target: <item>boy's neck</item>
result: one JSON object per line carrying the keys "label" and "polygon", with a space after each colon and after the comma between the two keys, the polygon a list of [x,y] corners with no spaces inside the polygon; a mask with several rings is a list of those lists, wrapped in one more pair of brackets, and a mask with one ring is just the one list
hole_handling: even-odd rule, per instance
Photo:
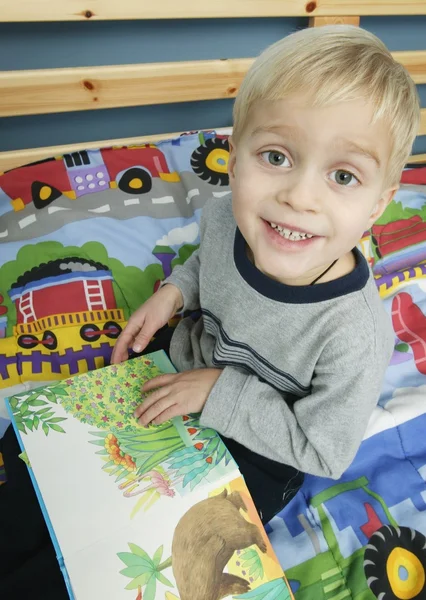
{"label": "boy's neck", "polygon": [[[332,281],[340,278],[352,272],[356,266],[356,260],[353,251],[351,251],[338,259],[331,269],[321,277],[316,285]],[[294,286],[310,285],[314,280],[322,274],[320,270],[317,275],[299,283],[286,282],[282,281],[285,285]],[[247,255],[250,261],[257,267],[251,248],[246,244]],[[324,267],[324,270],[328,267]]]}

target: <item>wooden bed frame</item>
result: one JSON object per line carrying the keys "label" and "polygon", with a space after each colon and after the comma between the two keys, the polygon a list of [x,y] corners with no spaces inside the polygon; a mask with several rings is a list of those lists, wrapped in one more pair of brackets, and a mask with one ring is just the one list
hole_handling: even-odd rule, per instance
{"label": "wooden bed frame", "polygon": [[[253,58],[232,59],[71,68],[59,68],[0,72],[0,117],[158,104],[235,97],[239,86]],[[426,15],[426,0],[165,0],[156,3],[151,0],[26,0],[0,0],[0,22],[83,21],[107,20],[263,17],[309,17],[309,26],[320,26],[332,23],[347,23],[359,25],[361,15]],[[0,152],[0,172],[31,162],[81,149],[126,145],[144,142],[153,142],[173,136],[177,133],[118,139]],[[393,52],[394,57],[406,67],[417,84],[426,84],[426,51]],[[426,135],[426,108],[423,108],[419,135]],[[412,162],[426,162],[426,154],[411,157]],[[214,128],[214,123],[206,123],[208,127]]]}

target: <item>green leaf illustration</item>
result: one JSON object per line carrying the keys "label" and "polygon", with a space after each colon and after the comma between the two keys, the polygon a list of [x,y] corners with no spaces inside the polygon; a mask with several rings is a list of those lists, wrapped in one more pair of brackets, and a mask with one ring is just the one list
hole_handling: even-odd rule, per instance
{"label": "green leaf illustration", "polygon": [[129,567],[133,566],[146,567],[151,569],[152,572],[154,566],[151,560],[147,554],[147,558],[144,558],[135,554],[126,552],[122,552],[117,554],[117,555],[124,564]]}
{"label": "green leaf illustration", "polygon": [[153,574],[151,572],[147,572],[132,580],[125,588],[127,590],[131,590],[136,589],[140,586],[144,586]]}
{"label": "green leaf illustration", "polygon": [[11,397],[9,401],[10,406],[13,411],[16,410],[16,409],[18,405],[18,399],[15,397]]}
{"label": "green leaf illustration", "polygon": [[162,555],[163,551],[163,546],[160,546],[156,551],[153,556],[152,560],[156,568],[158,566],[161,560]]}
{"label": "green leaf illustration", "polygon": [[45,423],[43,423],[42,426],[43,432],[44,432],[47,437],[49,433],[49,428],[47,424]]}
{"label": "green leaf illustration", "polygon": [[139,565],[137,565],[133,566],[127,567],[120,571],[120,574],[133,579],[134,578],[144,575],[146,578],[147,581],[153,572],[150,570],[146,570],[146,568]]}
{"label": "green leaf illustration", "polygon": [[51,411],[51,407],[49,406],[44,408],[43,408],[37,411],[36,412],[37,415],[42,415],[47,413]]}
{"label": "green leaf illustration", "polygon": [[154,573],[153,573],[147,583],[145,587],[143,596],[144,600],[155,600],[156,588],[156,584],[157,580]]}
{"label": "green leaf illustration", "polygon": [[28,402],[24,401],[25,402],[22,402],[19,408],[21,414],[24,415],[28,410],[28,406],[29,408]]}
{"label": "green leaf illustration", "polygon": [[48,424],[49,427],[55,431],[61,433],[65,433],[65,430],[61,427],[59,425],[53,424],[49,421]]}
{"label": "green leaf illustration", "polygon": [[28,400],[28,405],[33,407],[36,406],[44,406],[48,403],[46,401],[37,399],[38,398],[36,398]]}
{"label": "green leaf illustration", "polygon": [[151,560],[149,556],[146,551],[145,551],[137,545],[132,543],[128,543],[129,549],[130,549],[132,553],[145,559],[149,561]]}
{"label": "green leaf illustration", "polygon": [[159,581],[164,585],[171,587],[173,587],[173,585],[162,573],[158,572],[155,573],[157,574],[155,574],[158,581]]}
{"label": "green leaf illustration", "polygon": [[23,421],[26,427],[31,431],[33,431],[33,421],[31,419],[27,418],[26,417]]}

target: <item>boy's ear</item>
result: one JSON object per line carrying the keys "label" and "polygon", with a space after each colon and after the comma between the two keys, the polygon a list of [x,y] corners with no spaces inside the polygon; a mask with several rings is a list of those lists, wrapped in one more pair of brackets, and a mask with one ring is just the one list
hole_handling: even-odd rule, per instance
{"label": "boy's ear", "polygon": [[379,200],[376,204],[372,212],[368,221],[368,225],[367,229],[371,227],[374,223],[376,221],[381,217],[385,210],[392,200],[395,194],[399,190],[399,185],[385,191]]}
{"label": "boy's ear", "polygon": [[232,137],[228,138],[229,147],[229,151],[230,153],[228,163],[228,172],[230,180],[231,182],[235,179],[236,157],[236,150],[234,141]]}

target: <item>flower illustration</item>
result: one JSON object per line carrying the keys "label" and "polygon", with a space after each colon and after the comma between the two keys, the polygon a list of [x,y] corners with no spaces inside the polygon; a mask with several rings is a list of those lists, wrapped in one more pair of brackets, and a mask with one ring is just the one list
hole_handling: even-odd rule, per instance
{"label": "flower illustration", "polygon": [[136,464],[132,459],[130,455],[126,454],[120,450],[120,446],[118,440],[113,434],[109,433],[105,439],[105,448],[109,455],[111,460],[113,460],[115,464],[120,465],[129,471],[134,471],[136,468]]}
{"label": "flower illustration", "polygon": [[[171,497],[175,497],[175,491],[171,488],[169,480],[159,472],[154,469],[137,478],[138,479],[131,479],[120,485],[119,488],[124,489],[131,486],[130,490],[124,492],[124,497],[130,497],[142,494],[152,489],[153,489],[160,495]],[[151,482],[141,489],[133,484],[137,484],[143,480],[147,479],[148,477]]]}

